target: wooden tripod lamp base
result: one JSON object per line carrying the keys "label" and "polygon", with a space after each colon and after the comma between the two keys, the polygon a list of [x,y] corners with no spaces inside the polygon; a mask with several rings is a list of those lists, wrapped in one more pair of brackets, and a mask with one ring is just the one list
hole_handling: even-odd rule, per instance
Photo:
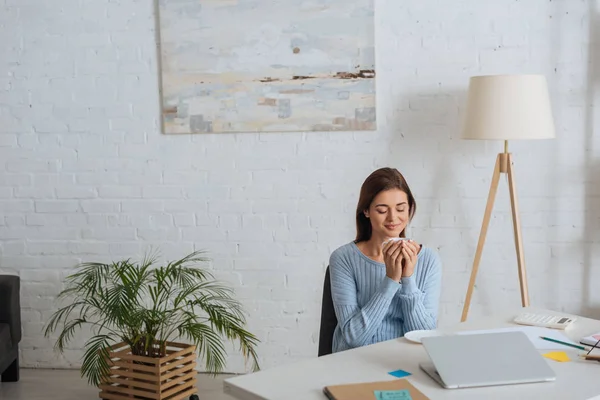
{"label": "wooden tripod lamp base", "polygon": [[507,174],[509,188],[515,244],[518,268],[518,274],[520,283],[521,299],[523,307],[527,307],[529,303],[528,287],[524,257],[518,206],[511,154],[507,152],[505,146],[505,152],[498,154],[495,165],[481,229],[474,260],[464,306],[461,319],[462,322],[466,321],[482,254],[493,207],[501,174]]}

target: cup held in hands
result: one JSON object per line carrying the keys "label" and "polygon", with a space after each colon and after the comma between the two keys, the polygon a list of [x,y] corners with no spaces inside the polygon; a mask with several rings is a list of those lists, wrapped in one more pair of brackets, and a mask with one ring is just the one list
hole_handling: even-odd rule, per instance
{"label": "cup held in hands", "polygon": [[392,237],[394,238],[389,238],[385,240],[382,244],[382,247],[384,247],[387,243],[392,242],[404,241],[408,241],[412,240],[408,238],[396,237]]}

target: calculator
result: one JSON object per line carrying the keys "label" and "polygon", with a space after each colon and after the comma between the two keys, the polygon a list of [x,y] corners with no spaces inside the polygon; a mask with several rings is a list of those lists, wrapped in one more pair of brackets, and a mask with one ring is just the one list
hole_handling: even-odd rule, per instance
{"label": "calculator", "polygon": [[517,316],[513,321],[518,324],[542,327],[557,329],[566,329],[570,324],[576,320],[575,318],[565,316],[561,316],[539,313],[532,313],[524,312]]}

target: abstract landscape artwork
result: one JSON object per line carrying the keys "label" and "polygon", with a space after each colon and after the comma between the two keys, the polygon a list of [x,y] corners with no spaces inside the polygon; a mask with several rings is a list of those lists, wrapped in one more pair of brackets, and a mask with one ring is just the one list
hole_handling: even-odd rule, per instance
{"label": "abstract landscape artwork", "polygon": [[247,132],[326,131],[359,131],[376,129],[374,22],[373,0],[158,0],[163,131],[168,134]]}

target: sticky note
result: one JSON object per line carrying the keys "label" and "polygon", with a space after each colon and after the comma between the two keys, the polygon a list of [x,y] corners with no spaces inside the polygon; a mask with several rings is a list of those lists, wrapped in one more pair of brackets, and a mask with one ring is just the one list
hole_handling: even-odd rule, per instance
{"label": "sticky note", "polygon": [[393,390],[391,391],[375,391],[375,396],[376,400],[412,400],[409,390]]}
{"label": "sticky note", "polygon": [[412,375],[408,372],[400,369],[400,370],[393,371],[388,373],[389,374],[395,377],[400,378],[401,378]]}
{"label": "sticky note", "polygon": [[570,359],[566,353],[567,352],[561,351],[553,351],[555,352],[551,352],[543,354],[544,357],[560,362],[566,362],[570,361]]}

